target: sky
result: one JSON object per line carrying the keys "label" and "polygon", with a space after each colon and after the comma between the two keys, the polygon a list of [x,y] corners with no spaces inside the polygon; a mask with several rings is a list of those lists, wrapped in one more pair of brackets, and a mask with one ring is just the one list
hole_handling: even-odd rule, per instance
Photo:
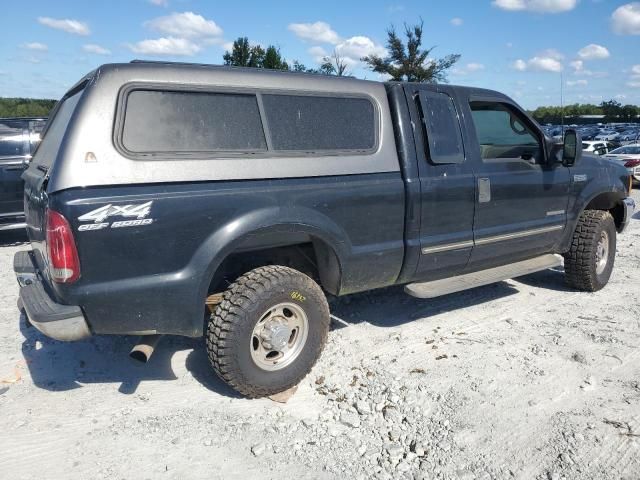
{"label": "sky", "polygon": [[82,76],[101,64],[146,59],[220,64],[225,51],[238,36],[247,36],[252,43],[277,46],[288,61],[297,60],[309,67],[316,67],[325,55],[336,51],[347,60],[351,75],[372,80],[385,80],[362,64],[360,57],[369,54],[385,55],[386,31],[392,25],[401,33],[404,23],[414,24],[422,17],[424,24],[423,42],[425,47],[435,47],[431,55],[437,58],[453,53],[461,53],[461,59],[448,75],[450,83],[495,89],[510,95],[526,108],[559,104],[562,90],[565,103],[599,103],[604,100],[615,99],[622,103],[640,104],[640,1],[590,0],[443,0],[344,1],[326,0],[309,2],[287,0],[228,2],[209,0],[118,0],[93,1],[59,0],[30,0],[28,5],[13,1],[2,0],[2,41],[0,45],[0,97],[59,98]]}

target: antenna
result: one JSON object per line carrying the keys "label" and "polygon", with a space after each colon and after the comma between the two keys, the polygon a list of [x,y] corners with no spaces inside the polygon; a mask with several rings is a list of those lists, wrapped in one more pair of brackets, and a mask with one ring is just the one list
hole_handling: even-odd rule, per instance
{"label": "antenna", "polygon": [[562,135],[564,139],[565,122],[564,115],[563,91],[563,74],[564,73],[560,72],[560,93],[561,119]]}

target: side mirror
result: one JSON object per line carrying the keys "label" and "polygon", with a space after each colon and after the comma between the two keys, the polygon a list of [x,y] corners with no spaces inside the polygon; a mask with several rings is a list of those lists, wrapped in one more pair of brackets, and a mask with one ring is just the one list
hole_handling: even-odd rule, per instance
{"label": "side mirror", "polygon": [[562,161],[565,166],[572,166],[582,157],[582,143],[580,135],[573,129],[567,129],[565,133],[563,145]]}

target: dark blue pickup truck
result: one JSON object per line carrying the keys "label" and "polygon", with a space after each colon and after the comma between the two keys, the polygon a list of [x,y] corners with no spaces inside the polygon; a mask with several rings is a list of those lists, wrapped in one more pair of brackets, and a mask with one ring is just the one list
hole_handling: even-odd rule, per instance
{"label": "dark blue pickup truck", "polygon": [[512,99],[494,91],[444,85],[375,82],[328,76],[185,64],[134,62],[102,66],[85,77],[60,100],[24,176],[26,217],[31,249],[17,254],[13,263],[20,285],[20,303],[32,325],[53,339],[76,340],[95,334],[134,334],[142,336],[132,355],[148,359],[160,334],[203,336],[213,368],[229,385],[252,398],[286,390],[301,380],[316,362],[326,341],[330,318],[326,294],[338,296],[400,284],[414,297],[430,298],[564,264],[568,285],[588,292],[605,287],[614,265],[616,234],[623,231],[633,211],[629,174],[622,166],[582,153],[579,135],[569,129],[562,145],[556,145]]}

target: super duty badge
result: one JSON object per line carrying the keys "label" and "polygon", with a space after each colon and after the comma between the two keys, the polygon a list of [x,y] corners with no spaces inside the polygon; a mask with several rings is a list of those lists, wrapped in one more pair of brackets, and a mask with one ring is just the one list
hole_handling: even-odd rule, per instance
{"label": "super duty badge", "polygon": [[[79,226],[78,231],[100,230],[106,228],[117,228],[148,225],[154,222],[152,218],[146,218],[150,213],[153,200],[142,204],[137,204],[117,205],[109,204],[89,212],[77,218],[81,222],[92,222],[94,223],[84,224]],[[111,223],[104,221],[111,217],[115,217],[134,218],[130,220],[115,221]]]}

